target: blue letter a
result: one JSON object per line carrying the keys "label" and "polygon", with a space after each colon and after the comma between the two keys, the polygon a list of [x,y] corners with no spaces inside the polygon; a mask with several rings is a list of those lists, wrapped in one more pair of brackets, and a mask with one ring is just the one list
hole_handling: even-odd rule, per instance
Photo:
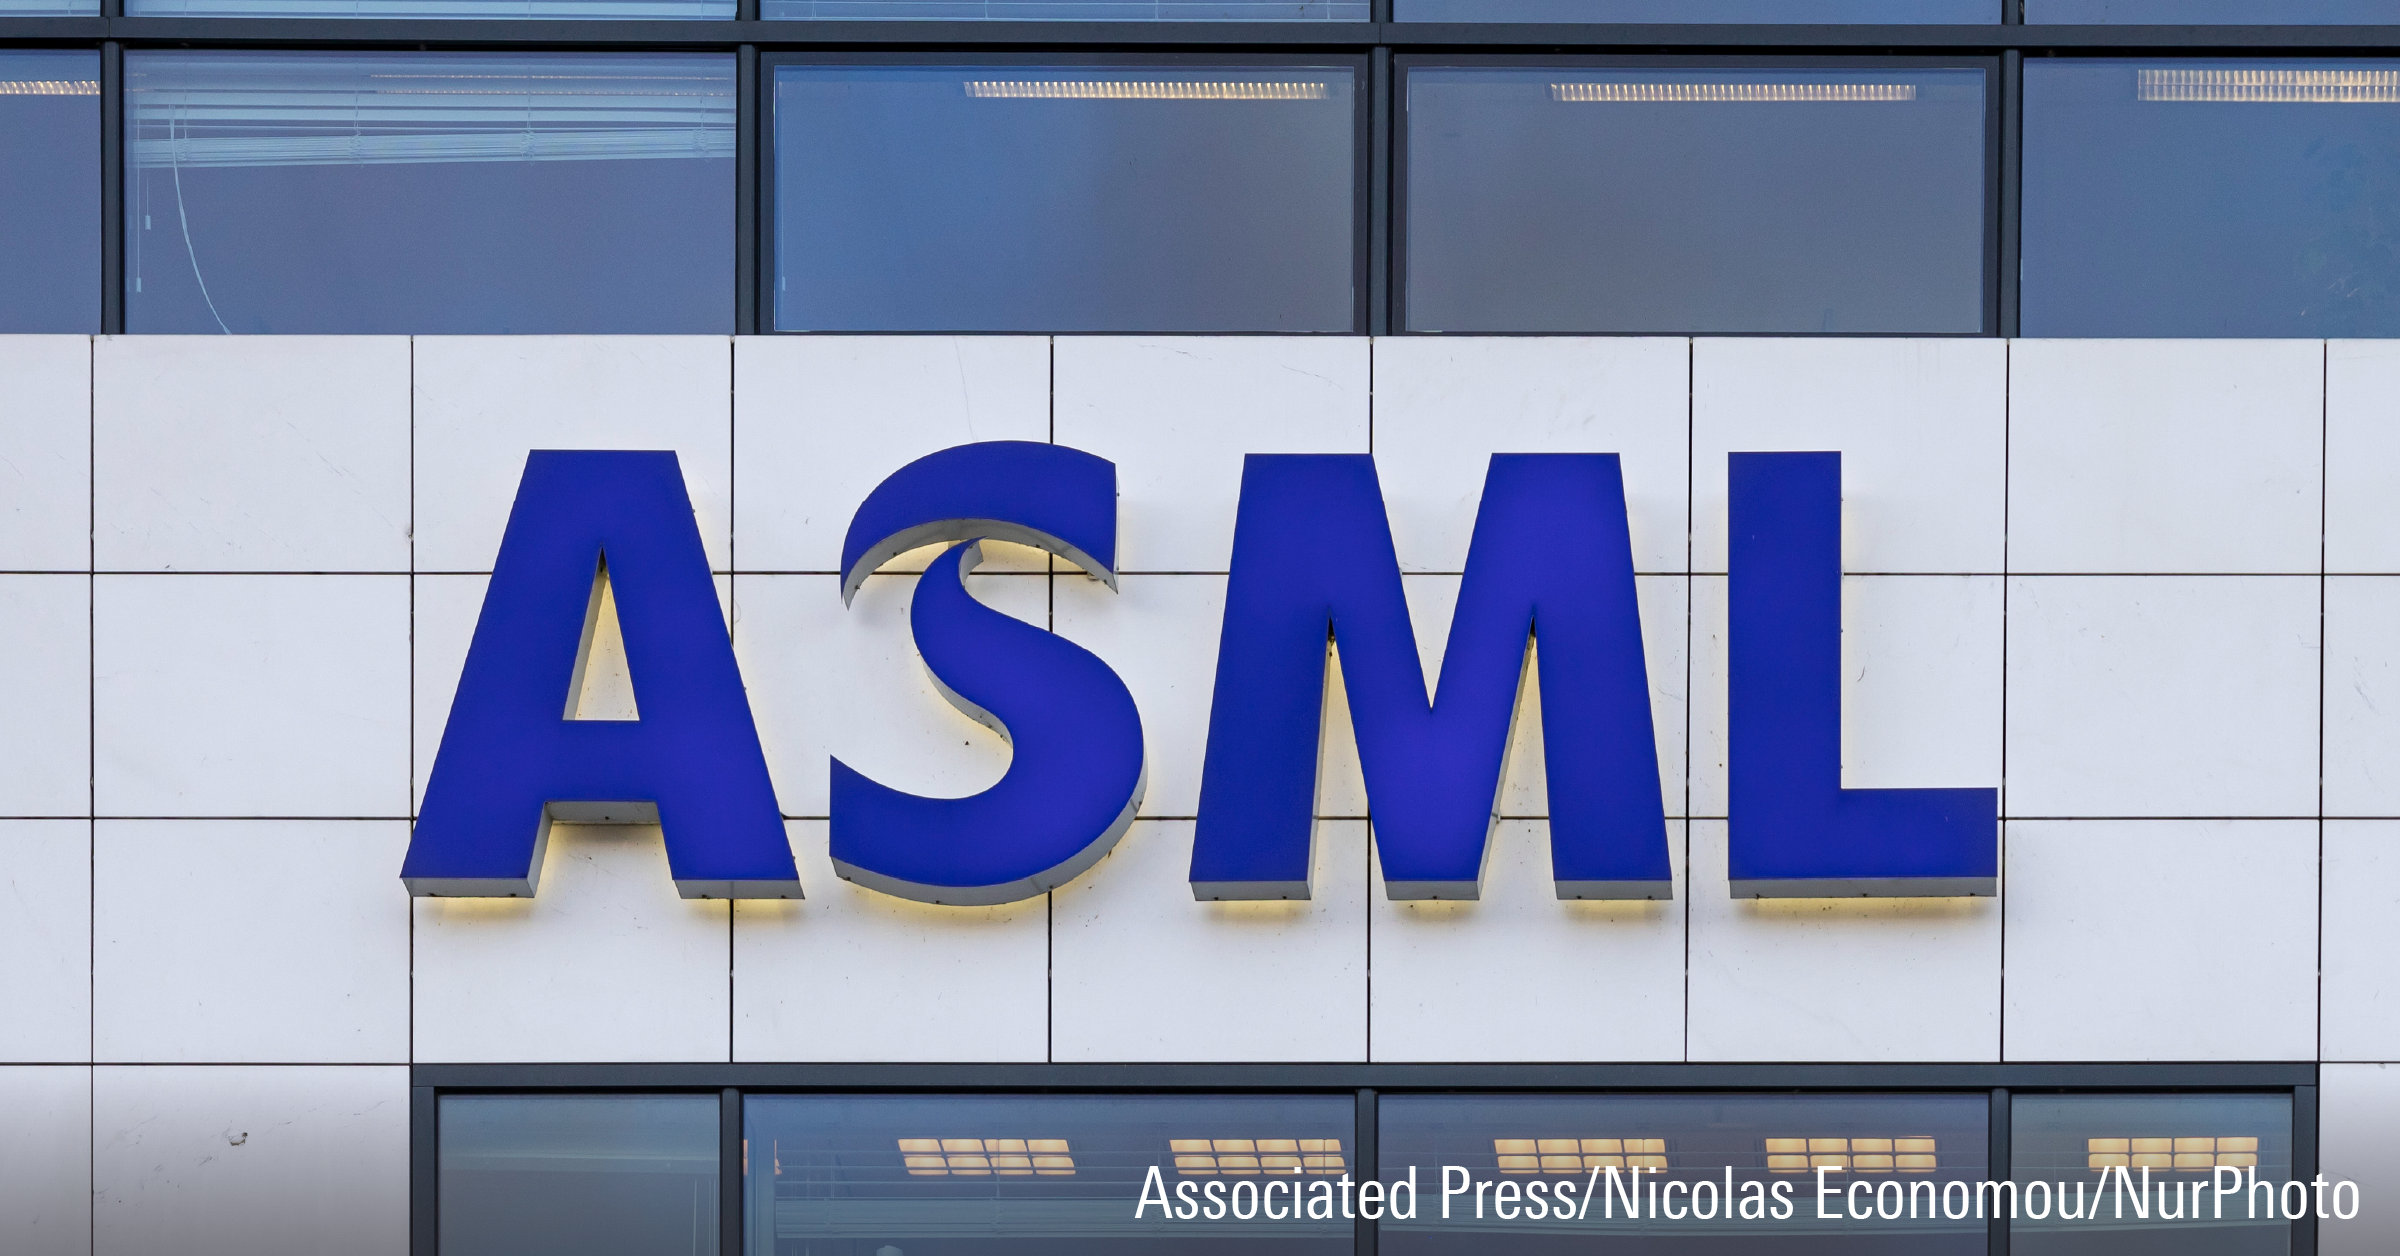
{"label": "blue letter a", "polygon": [[[551,821],[660,824],[675,884],[684,898],[800,896],[797,874],[676,457],[672,452],[534,452],[528,458],[401,876],[417,896],[532,896]],[[638,720],[568,719],[599,607],[597,577],[604,573],[613,591],[639,710]]]}
{"label": "blue letter a", "polygon": [[1374,466],[1368,455],[1250,455],[1245,464],[1190,877],[1198,899],[1307,897],[1328,636],[1337,643],[1387,888],[1392,899],[1477,897],[1531,638],[1538,646],[1554,878],[1560,898],[1668,898],[1672,885],[1620,467],[1615,454],[1492,456],[1439,682],[1430,703]]}
{"label": "blue letter a", "polygon": [[1997,793],[1991,789],[1845,789],[1840,787],[1841,471],[1838,452],[1735,453],[1730,456],[1729,646],[1729,880],[1735,897],[1944,896],[1996,894]]}

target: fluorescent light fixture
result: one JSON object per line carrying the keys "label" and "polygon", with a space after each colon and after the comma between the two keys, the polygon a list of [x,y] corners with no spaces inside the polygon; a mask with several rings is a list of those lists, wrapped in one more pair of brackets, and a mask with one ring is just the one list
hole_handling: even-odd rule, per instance
{"label": "fluorescent light fixture", "polygon": [[1186,1176],[1284,1174],[1338,1175],[1346,1170],[1340,1139],[1169,1139],[1169,1147],[1179,1174]]}
{"label": "fluorescent light fixture", "polygon": [[97,80],[0,80],[0,96],[15,95],[60,96],[97,96],[100,90]]}
{"label": "fluorescent light fixture", "polygon": [[2121,1167],[2134,1172],[2146,1167],[2156,1172],[2209,1172],[2218,1167],[2253,1168],[2258,1165],[2259,1138],[2243,1136],[2227,1137],[2108,1137],[2087,1139],[2087,1167],[2098,1173]]}
{"label": "fluorescent light fixture", "polygon": [[1557,1137],[1549,1138],[1494,1138],[1493,1143],[1497,1169],[1504,1174],[1573,1174],[1593,1169],[1626,1168],[1663,1169],[1668,1167],[1664,1138],[1591,1138]]}
{"label": "fluorescent light fixture", "polygon": [[910,1176],[1072,1176],[1076,1171],[1067,1139],[902,1138],[895,1141]]}
{"label": "fluorescent light fixture", "polygon": [[2161,102],[2314,103],[2400,103],[2400,70],[2334,69],[2145,69],[2138,71],[2137,90],[2139,100]]}
{"label": "fluorescent light fixture", "polygon": [[964,85],[968,97],[983,99],[1158,100],[1175,101],[1315,101],[1329,99],[1329,86],[1326,82],[1272,81],[1019,80],[1015,81],[967,81]]}
{"label": "fluorescent light fixture", "polygon": [[1904,1173],[1931,1172],[1939,1167],[1936,1139],[1923,1136],[1896,1136],[1892,1137],[1770,1137],[1762,1140],[1768,1170],[1773,1173],[1805,1173],[1820,1168],[1836,1172],[1886,1173],[1897,1171]]}
{"label": "fluorescent light fixture", "polygon": [[1585,82],[1551,84],[1552,99],[1564,103],[1846,103],[1911,101],[1917,97],[1917,86],[1905,83],[1641,83]]}

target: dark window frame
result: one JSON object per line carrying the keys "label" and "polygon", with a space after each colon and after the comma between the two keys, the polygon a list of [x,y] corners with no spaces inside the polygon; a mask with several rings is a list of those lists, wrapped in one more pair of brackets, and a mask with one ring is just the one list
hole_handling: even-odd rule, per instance
{"label": "dark window frame", "polygon": [[[1216,46],[1202,51],[1162,52],[1152,48],[1113,52],[1078,46],[1051,51],[957,47],[939,50],[882,51],[878,50],[779,51],[760,54],[757,90],[761,147],[755,194],[759,208],[756,329],[760,334],[857,335],[1053,334],[1035,330],[987,333],[930,331],[868,332],[838,331],[782,332],[775,330],[776,231],[774,112],[775,70],[787,66],[941,66],[968,63],[997,66],[1050,66],[1075,69],[1122,68],[1130,70],[1276,68],[1338,64],[1353,72],[1352,324],[1343,332],[1231,333],[1144,332],[1150,335],[1210,334],[1225,335],[1279,334],[1296,336],[1355,335],[1369,331],[1375,253],[1371,236],[1375,196],[1369,152],[1376,96],[1371,55],[1365,50],[1302,52],[1272,47],[1252,51]],[[1056,332],[1060,335],[1089,335],[1113,333]]]}
{"label": "dark window frame", "polygon": [[[439,1099],[453,1093],[714,1093],[720,1096],[721,1255],[742,1256],[742,1100],[749,1094],[836,1093],[1277,1093],[1351,1095],[1356,1103],[1356,1178],[1376,1173],[1376,1100],[1381,1094],[1595,1092],[1985,1092],[1991,1105],[1989,1162],[1997,1176],[2010,1164],[2009,1104],[2018,1093],[2281,1094],[2293,1100],[2294,1176],[2306,1180],[2318,1172],[2318,1064],[2288,1063],[1622,1064],[554,1064],[419,1064],[411,1066],[411,1255],[438,1256]],[[2308,1216],[2292,1223],[2292,1256],[2318,1256],[2316,1221]],[[2006,1220],[1994,1218],[1986,1233],[1988,1256],[2008,1256]],[[1355,1231],[1358,1256],[1374,1256],[1376,1224],[1361,1219]]]}

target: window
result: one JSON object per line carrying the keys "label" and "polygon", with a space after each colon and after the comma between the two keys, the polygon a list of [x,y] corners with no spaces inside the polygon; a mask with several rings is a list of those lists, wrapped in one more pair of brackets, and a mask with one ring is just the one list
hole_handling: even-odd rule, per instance
{"label": "window", "polygon": [[2026,23],[2085,24],[2146,24],[2175,25],[2209,23],[2250,24],[2389,24],[2397,19],[2391,0],[2025,0]]}
{"label": "window", "polygon": [[1156,21],[1369,21],[1372,17],[1370,0],[762,0],[761,17],[768,19],[871,20]]}
{"label": "window", "polygon": [[184,53],[127,52],[126,315],[129,332],[505,333],[730,332],[734,317],[734,58],[729,55],[629,54]]}
{"label": "window", "polygon": [[[1352,1096],[1156,1095],[834,1095],[750,1097],[744,1106],[748,1160],[744,1229],[751,1256],[868,1256],[895,1250],[915,1256],[1111,1256],[1126,1252],[1219,1252],[1258,1256],[1346,1256],[1355,1249],[1354,1224],[1340,1217],[1279,1217],[1295,1188],[1334,1183],[1356,1167],[1350,1149],[1355,1119]],[[1134,1215],[1153,1174],[1162,1197],[1187,1183],[1227,1201],[1216,1217],[1170,1218],[1157,1206]]]}
{"label": "window", "polygon": [[0,17],[55,16],[90,16],[99,14],[99,0],[0,0]]}
{"label": "window", "polygon": [[1406,70],[1405,330],[1420,331],[1596,333],[1773,332],[1967,333],[1985,328],[1987,113],[1982,69],[1499,68],[1422,66]]}
{"label": "window", "polygon": [[1346,332],[1360,329],[1356,290],[1358,193],[1356,68],[1343,64],[1193,67],[992,64],[785,64],[775,68],[775,327],[791,331]]}
{"label": "window", "polygon": [[737,14],[736,0],[126,0],[125,10],[129,15],[274,17],[281,18],[608,19],[733,19]]}
{"label": "window", "polygon": [[2001,20],[2000,0],[1395,0],[1395,20],[1438,22],[1746,23],[1998,24]]}
{"label": "window", "polygon": [[[1414,1221],[1384,1221],[1378,1250],[1391,1256],[1548,1256],[1604,1250],[1629,1256],[1710,1256],[1741,1251],[1796,1256],[1872,1253],[1912,1256],[1982,1256],[1988,1225],[1974,1215],[1973,1188],[1987,1177],[1989,1098],[1973,1095],[1413,1095],[1384,1097],[1379,1104],[1379,1176],[1387,1183],[1403,1181],[1415,1166],[1419,1190],[1441,1190],[1442,1165],[1455,1165],[1494,1187],[1488,1209],[1460,1197],[1446,1220],[1438,1207],[1419,1207]],[[1873,1185],[1891,1214],[1864,1221],[1817,1219],[1817,1170],[1836,1188]],[[1509,1199],[1536,1199],[1570,1182],[1577,1215],[1536,1220]],[[1608,1171],[1640,1201],[1646,1215],[1632,1219],[1609,1192]],[[1653,1186],[1659,1186],[1671,1218],[1648,1214]],[[1788,1216],[1776,1215],[1778,1188],[1790,1200]],[[1582,1196],[1597,1182],[1602,1196],[1581,1209]]]}
{"label": "window", "polygon": [[2026,64],[2023,238],[2023,334],[2030,336],[2222,337],[2382,337],[2400,335],[2400,230],[2389,214],[2400,187],[2400,62],[2040,60]]}
{"label": "window", "polygon": [[0,50],[0,332],[91,332],[100,330],[100,158],[99,57],[90,52]]}
{"label": "window", "polygon": [[444,1096],[439,1107],[439,1249],[444,1256],[714,1256],[720,1251],[718,1192],[720,1102],[713,1095]]}
{"label": "window", "polygon": [[[2274,1216],[2266,1198],[2292,1176],[2292,1110],[2289,1095],[2017,1095],[2012,1101],[2012,1175],[2019,1192],[2019,1213],[2012,1225],[2011,1256],[2280,1256],[2290,1248],[2290,1224]],[[2257,1217],[2250,1215],[2246,1193],[2221,1198],[2213,1191],[2230,1178],[2241,1188],[2259,1182]]]}

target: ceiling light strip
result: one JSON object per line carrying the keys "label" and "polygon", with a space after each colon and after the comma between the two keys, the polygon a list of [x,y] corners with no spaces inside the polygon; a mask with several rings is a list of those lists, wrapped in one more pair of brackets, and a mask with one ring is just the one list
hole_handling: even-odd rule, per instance
{"label": "ceiling light strip", "polygon": [[1646,83],[1584,82],[1551,84],[1552,100],[1564,103],[1829,103],[1904,102],[1916,99],[1918,86],[1908,83]]}
{"label": "ceiling light strip", "polygon": [[67,96],[96,96],[100,93],[97,80],[0,80],[0,96],[14,95]]}
{"label": "ceiling light strip", "polygon": [[1325,82],[1066,80],[1062,81],[967,81],[964,86],[968,97],[983,99],[1158,100],[1189,101],[1315,101],[1329,98],[1329,84]]}
{"label": "ceiling light strip", "polygon": [[2138,98],[2144,101],[2165,102],[2267,103],[2400,103],[2400,70],[2330,69],[2146,69],[2138,71]]}

